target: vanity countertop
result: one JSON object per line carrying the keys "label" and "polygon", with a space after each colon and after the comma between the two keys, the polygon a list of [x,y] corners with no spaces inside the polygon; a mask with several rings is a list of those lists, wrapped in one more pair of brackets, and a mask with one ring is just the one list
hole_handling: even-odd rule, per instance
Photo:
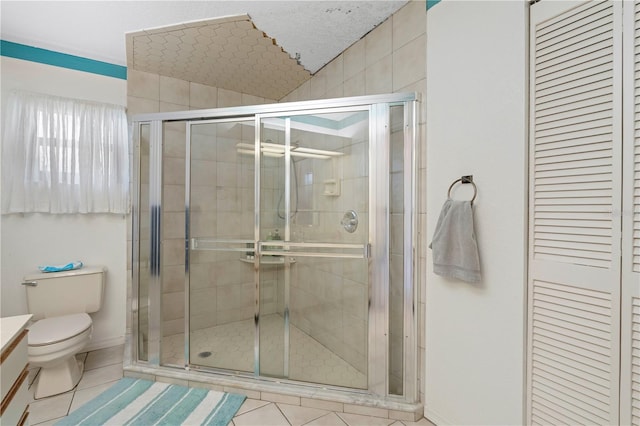
{"label": "vanity countertop", "polygon": [[1,351],[4,351],[5,349],[10,343],[25,327],[28,322],[32,317],[31,313],[26,315],[23,315],[7,317],[0,318],[0,331]]}

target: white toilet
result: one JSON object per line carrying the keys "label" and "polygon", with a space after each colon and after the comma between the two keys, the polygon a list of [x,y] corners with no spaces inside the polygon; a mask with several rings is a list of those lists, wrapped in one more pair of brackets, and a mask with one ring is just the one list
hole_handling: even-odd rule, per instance
{"label": "white toilet", "polygon": [[105,267],[85,267],[77,270],[49,273],[41,273],[25,276],[23,284],[27,290],[27,300],[29,313],[33,314],[34,322],[28,328],[28,360],[30,365],[41,369],[37,379],[34,396],[37,399],[69,391],[79,382],[83,371],[83,362],[76,360],[75,356],[89,343],[92,333],[92,318],[87,314],[98,311],[102,304],[106,271]]}

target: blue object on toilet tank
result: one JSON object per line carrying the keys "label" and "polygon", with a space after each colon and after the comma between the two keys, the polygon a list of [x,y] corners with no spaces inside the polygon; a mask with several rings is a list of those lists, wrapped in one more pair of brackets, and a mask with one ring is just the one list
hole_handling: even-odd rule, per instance
{"label": "blue object on toilet tank", "polygon": [[43,272],[58,272],[72,270],[79,269],[83,267],[83,262],[79,261],[71,262],[63,265],[53,266],[38,266],[39,270]]}

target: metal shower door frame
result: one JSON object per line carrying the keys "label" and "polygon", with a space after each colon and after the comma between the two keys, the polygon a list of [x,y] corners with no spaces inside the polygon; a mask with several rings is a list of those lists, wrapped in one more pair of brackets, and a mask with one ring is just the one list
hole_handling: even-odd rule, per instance
{"label": "metal shower door frame", "polygon": [[[160,209],[162,204],[162,123],[173,121],[183,121],[202,124],[206,121],[248,121],[254,118],[256,123],[255,194],[255,258],[259,268],[259,253],[269,253],[263,247],[259,234],[260,135],[259,118],[289,114],[307,114],[341,108],[369,109],[369,151],[376,154],[369,156],[369,216],[376,219],[369,221],[369,242],[363,253],[373,259],[384,259],[380,262],[370,262],[369,275],[369,388],[361,393],[356,389],[347,389],[352,392],[377,395],[392,400],[414,402],[418,400],[417,325],[417,285],[419,281],[416,250],[417,224],[416,199],[417,177],[416,157],[417,93],[363,96],[358,97],[176,112],[141,114],[133,117],[134,127],[144,124],[151,124],[151,167],[150,196]],[[389,343],[388,332],[389,297],[387,284],[389,279],[389,198],[389,108],[393,105],[404,105],[404,159],[406,167],[404,183],[405,196],[404,247],[404,286],[405,290],[404,311],[404,387],[402,396],[389,395],[388,376]],[[137,204],[134,200],[132,219],[132,314],[131,318],[133,337],[129,343],[132,364],[163,369],[160,360],[161,324],[161,269],[152,279],[149,290],[149,348],[147,361],[138,359],[137,339],[140,301],[136,294],[139,287],[138,265],[139,259],[140,231]],[[188,309],[189,279],[189,257],[190,243],[187,222],[185,236],[185,371],[193,368],[189,363],[189,313]],[[151,229],[156,233],[151,250],[160,262],[160,229]],[[269,381],[268,377],[259,376],[259,342],[254,346],[255,368],[253,376]],[[259,317],[259,276],[256,272],[256,329]],[[190,170],[187,162],[185,193],[189,193]],[[247,377],[246,375],[221,372],[214,369],[196,368],[234,376]],[[134,176],[138,176],[139,184],[140,165],[134,161]],[[189,202],[186,198],[185,209],[188,221]],[[243,247],[237,250],[246,251],[246,241],[242,240]],[[187,144],[190,143],[189,128],[187,124]],[[312,387],[327,388],[327,385],[307,385]],[[284,383],[288,380],[272,379]],[[191,157],[188,151],[185,162]],[[138,187],[133,190],[138,195]],[[271,240],[268,245],[275,246]],[[256,341],[260,338],[256,332]]]}

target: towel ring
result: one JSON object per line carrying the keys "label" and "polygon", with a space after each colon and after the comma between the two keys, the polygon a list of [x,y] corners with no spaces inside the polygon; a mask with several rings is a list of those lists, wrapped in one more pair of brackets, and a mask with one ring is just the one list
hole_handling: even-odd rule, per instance
{"label": "towel ring", "polygon": [[472,176],[464,176],[454,181],[450,186],[448,190],[448,198],[451,198],[451,191],[454,186],[459,182],[463,184],[471,183],[474,189],[474,194],[470,202],[472,205],[477,195],[477,187],[473,180]]}

